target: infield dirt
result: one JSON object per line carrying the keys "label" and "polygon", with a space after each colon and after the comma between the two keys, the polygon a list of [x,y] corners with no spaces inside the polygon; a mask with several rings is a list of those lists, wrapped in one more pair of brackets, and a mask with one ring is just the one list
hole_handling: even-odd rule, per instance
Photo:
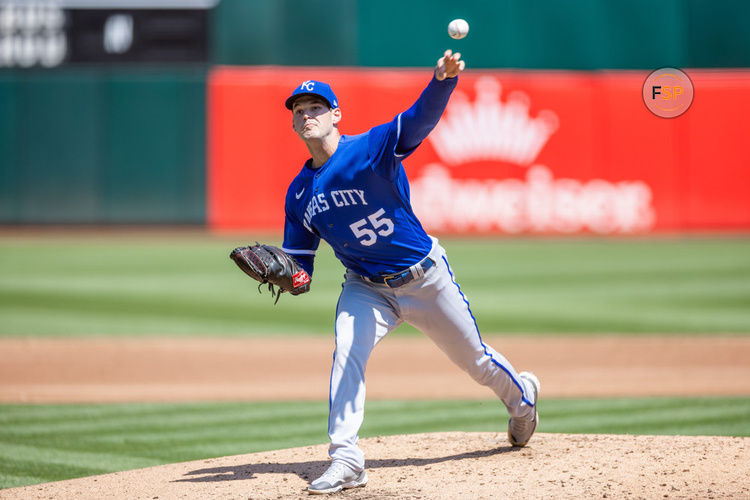
{"label": "infield dirt", "polygon": [[[0,365],[0,402],[73,402],[259,400],[327,400],[333,338],[277,337],[255,338],[131,338],[127,339],[95,338],[68,339],[20,338],[0,339],[3,361]],[[543,397],[750,395],[750,336],[705,337],[541,337],[485,336],[485,341],[505,355],[518,370],[533,370],[542,381]],[[491,398],[492,394],[454,366],[430,341],[422,337],[394,335],[383,340],[374,351],[367,369],[368,399]]]}

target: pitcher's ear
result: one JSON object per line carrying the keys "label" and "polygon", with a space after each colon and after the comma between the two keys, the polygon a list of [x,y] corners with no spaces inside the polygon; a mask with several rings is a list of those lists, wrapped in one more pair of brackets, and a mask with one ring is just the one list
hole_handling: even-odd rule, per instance
{"label": "pitcher's ear", "polygon": [[340,108],[336,108],[332,110],[333,121],[333,124],[336,124],[341,120],[342,116],[341,110]]}

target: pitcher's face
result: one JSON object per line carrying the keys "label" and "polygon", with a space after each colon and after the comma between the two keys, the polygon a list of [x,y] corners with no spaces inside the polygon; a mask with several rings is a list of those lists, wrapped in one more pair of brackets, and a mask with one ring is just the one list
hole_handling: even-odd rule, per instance
{"label": "pitcher's face", "polygon": [[340,120],[341,114],[338,108],[332,109],[321,99],[314,97],[301,97],[295,101],[292,109],[293,119],[293,128],[300,138],[306,141],[312,139],[321,139],[331,134],[335,126]]}

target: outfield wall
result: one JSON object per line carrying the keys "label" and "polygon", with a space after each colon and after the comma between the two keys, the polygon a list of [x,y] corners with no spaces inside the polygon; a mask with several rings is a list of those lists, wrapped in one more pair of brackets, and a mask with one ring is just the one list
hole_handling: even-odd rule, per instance
{"label": "outfield wall", "polygon": [[203,224],[205,211],[205,68],[128,68],[82,67],[50,71],[0,72],[0,223],[100,223],[136,223]]}
{"label": "outfield wall", "polygon": [[[38,6],[79,5],[120,15],[127,6],[165,3],[121,0],[92,2],[29,0],[0,1],[0,224],[203,224],[213,209],[206,207],[206,75],[213,64],[252,65],[264,75],[262,65],[312,65],[342,68],[431,67],[442,50],[449,47],[463,52],[472,72],[482,68],[556,69],[595,71],[603,68],[644,72],[661,66],[750,68],[750,37],[745,26],[750,10],[746,0],[663,0],[656,5],[650,0],[607,1],[447,0],[228,0],[199,2],[168,0],[172,6],[201,4],[209,9],[192,28],[179,21],[160,35],[160,16],[137,13],[132,24],[133,47],[116,54],[106,44],[104,14],[71,17],[39,15]],[[744,205],[734,203],[735,217],[718,221],[705,202],[688,199],[679,210],[700,213],[689,216],[705,227],[735,227],[746,217]],[[450,40],[445,32],[449,19],[465,17],[471,25],[471,34],[463,40]],[[565,120],[540,153],[549,155],[577,122],[559,114]],[[736,111],[730,102],[731,111],[719,109],[715,123],[733,137]],[[526,198],[532,197],[509,181],[495,189]],[[121,21],[108,33],[122,44],[129,38]],[[468,214],[457,211],[455,219],[432,224],[464,225]],[[449,187],[472,199],[487,196],[453,184]],[[586,125],[618,130],[600,121],[605,114],[597,113]],[[556,180],[565,162],[544,165]],[[545,99],[538,91],[532,94],[532,113]],[[624,153],[604,147],[594,150],[636,157],[626,146]],[[608,99],[597,93],[601,79],[591,89],[591,99]],[[659,208],[658,223],[669,221],[672,215]],[[608,157],[587,160],[582,152],[585,165],[602,164]],[[534,215],[537,226],[545,224],[543,211]],[[711,156],[706,147],[696,156],[702,161]],[[516,216],[508,231],[525,225]],[[448,168],[453,178],[468,167]],[[389,82],[366,86],[379,92]],[[691,177],[681,183],[715,181]],[[742,148],[742,140],[728,145],[729,149]],[[601,196],[594,184],[589,197]],[[69,58],[58,48],[70,46]],[[408,86],[401,102],[411,99]],[[275,203],[269,192],[265,207]],[[588,78],[584,72],[569,81]],[[696,100],[705,104],[700,88]],[[679,220],[669,227],[685,227]],[[277,85],[274,75],[266,84]],[[684,161],[677,153],[669,158]],[[692,111],[680,123],[691,120]]]}
{"label": "outfield wall", "polygon": [[[405,163],[411,181],[412,201],[427,230],[455,233],[554,233],[637,234],[666,231],[739,230],[750,228],[750,158],[744,123],[750,108],[750,71],[687,70],[695,88],[695,99],[686,114],[674,119],[658,118],[646,109],[642,99],[642,84],[648,72],[573,72],[473,71],[464,75],[438,127]],[[354,134],[391,119],[415,100],[429,79],[429,70],[374,70],[337,68],[219,67],[209,76],[207,222],[215,230],[279,230],[283,223],[283,202],[288,184],[309,155],[291,128],[291,117],[282,104],[292,88],[308,78],[333,82],[343,111],[341,133]]]}

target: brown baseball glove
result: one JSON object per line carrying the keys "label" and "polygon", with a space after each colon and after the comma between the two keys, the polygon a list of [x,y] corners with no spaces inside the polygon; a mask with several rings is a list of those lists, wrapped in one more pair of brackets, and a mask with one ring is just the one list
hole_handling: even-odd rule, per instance
{"label": "brown baseball glove", "polygon": [[[263,245],[256,242],[256,245],[235,248],[230,254],[230,258],[250,277],[260,282],[258,288],[267,283],[272,296],[276,296],[276,304],[282,292],[287,292],[293,295],[297,295],[309,291],[311,279],[307,272],[289,255],[279,248],[271,245]],[[274,290],[274,285],[278,288],[278,292]]]}

